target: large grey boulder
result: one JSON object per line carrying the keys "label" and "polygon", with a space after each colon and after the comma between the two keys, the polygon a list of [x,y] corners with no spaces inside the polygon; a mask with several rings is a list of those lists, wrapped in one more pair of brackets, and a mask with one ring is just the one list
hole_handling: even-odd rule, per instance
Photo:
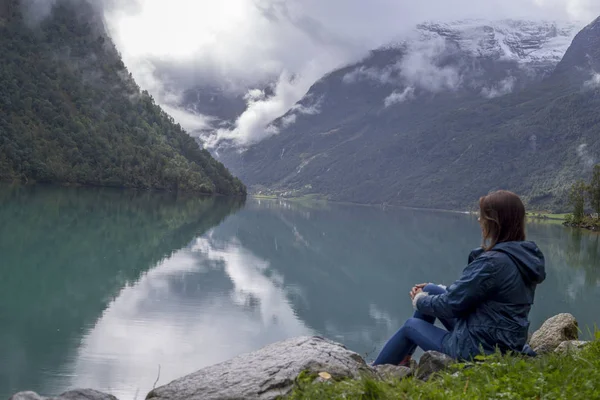
{"label": "large grey boulder", "polygon": [[78,389],[64,393],[57,397],[43,397],[34,392],[29,391],[25,392],[20,392],[13,395],[9,400],[117,400],[117,398],[111,395],[91,389]]}
{"label": "large grey boulder", "polygon": [[147,395],[147,399],[160,400],[232,400],[236,399],[261,400],[270,400],[287,394],[292,390],[295,380],[302,371],[317,375],[321,372],[327,372],[333,379],[348,378],[359,378],[364,375],[375,376],[375,373],[358,354],[348,350],[342,345],[319,337],[300,337],[273,344],[254,352],[242,355],[228,361],[206,368],[153,390]]}
{"label": "large grey boulder", "polygon": [[533,334],[530,341],[530,345],[536,353],[540,354],[552,352],[556,350],[560,344],[566,341],[577,340],[579,335],[578,324],[573,315],[565,313],[554,316],[549,319],[542,325],[540,329]]}
{"label": "large grey boulder", "polygon": [[438,352],[432,351],[428,351],[423,354],[420,359],[418,367],[416,373],[416,377],[423,380],[427,380],[434,374],[447,368],[456,361],[454,359],[444,354]]}

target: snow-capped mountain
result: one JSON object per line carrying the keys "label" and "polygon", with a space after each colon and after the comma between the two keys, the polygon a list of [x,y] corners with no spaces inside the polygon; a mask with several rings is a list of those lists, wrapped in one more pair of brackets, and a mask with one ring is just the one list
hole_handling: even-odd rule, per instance
{"label": "snow-capped mountain", "polygon": [[[280,118],[274,121],[269,128],[276,132],[301,132],[325,118],[335,121],[347,118],[347,114],[360,115],[378,108],[381,112],[411,103],[426,104],[438,111],[457,104],[500,97],[525,88],[550,76],[566,52],[582,24],[572,23],[506,20],[500,21],[466,20],[449,23],[424,23],[405,33],[396,40],[373,51],[361,61],[332,72],[314,84],[305,97]],[[305,109],[317,110],[317,112],[303,113],[297,111]]]}
{"label": "snow-capped mountain", "polygon": [[387,104],[394,100],[406,100],[409,93],[411,98],[420,91],[428,93],[453,92],[465,90],[478,93],[486,98],[498,97],[522,88],[549,75],[560,61],[569,47],[580,25],[571,23],[519,21],[509,20],[493,22],[478,20],[468,20],[449,23],[422,23],[396,41],[379,49],[345,73],[343,81],[348,84],[367,81],[371,84],[395,86],[395,90],[387,95]]}
{"label": "snow-capped mountain", "polygon": [[[463,20],[448,23],[428,22],[420,24],[398,36],[396,40],[373,51],[359,62],[329,74],[322,81],[338,75],[343,70],[343,75],[339,76],[345,87],[320,91],[316,90],[321,82],[317,82],[308,95],[265,129],[274,133],[303,119],[311,119],[316,113],[301,113],[306,109],[312,110],[326,108],[327,98],[333,97],[339,102],[339,95],[349,90],[348,96],[354,95],[353,90],[369,95],[369,100],[388,107],[430,93],[469,91],[473,95],[490,98],[499,97],[547,77],[562,58],[582,23],[512,20],[489,21],[481,20]],[[210,86],[193,89],[186,93],[182,107],[212,118],[212,129],[223,127],[232,127],[235,121],[245,110],[245,93],[233,93]],[[235,146],[235,142],[223,140],[215,151],[224,154],[221,150]],[[204,132],[205,137],[210,137],[212,132]]]}
{"label": "snow-capped mountain", "polygon": [[[266,129],[278,133],[267,139],[265,144],[254,146],[242,157],[234,141],[223,140],[213,149],[213,154],[238,175],[252,184],[258,176],[252,170],[251,153],[260,158],[259,149],[288,135],[304,135],[316,129],[322,132],[336,131],[342,121],[357,120],[375,114],[379,121],[386,120],[383,116],[391,113],[396,117],[406,114],[403,125],[416,120],[411,113],[433,116],[461,105],[467,107],[482,100],[502,97],[522,90],[550,76],[566,52],[583,23],[512,20],[491,21],[477,20],[465,20],[447,23],[429,22],[420,24],[405,32],[393,41],[369,53],[364,59],[330,73],[314,84],[306,95],[281,117],[273,121]],[[287,150],[282,148],[278,156],[284,158]],[[197,109],[209,109],[201,105]],[[231,114],[229,121],[236,120]],[[370,126],[378,126],[377,121]],[[237,116],[242,115],[239,108]]]}
{"label": "snow-capped mountain", "polygon": [[495,59],[514,60],[524,64],[535,63],[556,65],[566,52],[576,34],[584,24],[568,22],[539,22],[519,20],[486,21],[481,20],[467,20],[450,23],[439,23],[431,22],[418,25],[416,31],[423,41],[434,40],[438,38],[443,38],[455,44],[463,51],[475,57],[487,57]]}
{"label": "snow-capped mountain", "polygon": [[358,62],[329,73],[313,85],[305,96],[284,115],[271,123],[277,133],[246,149],[239,155],[228,155],[225,163],[254,190],[291,194],[321,194],[331,199],[363,203],[387,203],[425,207],[460,208],[469,206],[474,199],[490,190],[502,187],[518,191],[528,197],[531,203],[559,206],[565,200],[566,185],[588,172],[589,161],[583,162],[579,149],[587,149],[589,158],[600,159],[600,142],[597,135],[600,123],[596,110],[600,101],[600,19],[578,33],[579,25],[570,23],[511,21],[490,22],[469,20],[450,23],[423,23],[392,43],[375,50]]}

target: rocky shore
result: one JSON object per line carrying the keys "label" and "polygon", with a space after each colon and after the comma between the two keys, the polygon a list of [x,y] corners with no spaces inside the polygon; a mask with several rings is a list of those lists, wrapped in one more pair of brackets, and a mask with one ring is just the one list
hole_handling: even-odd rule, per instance
{"label": "rocky shore", "polygon": [[[342,345],[320,337],[299,337],[276,343],[251,353],[241,355],[225,362],[205,368],[153,390],[145,398],[149,400],[226,400],[237,399],[274,400],[290,394],[300,381],[311,384],[317,382],[370,379],[380,381],[398,381],[410,376],[423,380],[428,380],[455,362],[441,353],[428,352],[423,355],[418,364],[411,368],[388,365],[375,367],[370,366],[360,355],[347,349]],[[531,348],[540,355],[553,352],[560,353],[579,351],[589,343],[578,340],[578,323],[571,314],[559,314],[545,322],[540,329],[533,334],[529,342]],[[115,396],[90,389],[79,389],[64,393],[56,397],[44,397],[32,392],[23,392],[13,395],[9,400],[117,400]]]}

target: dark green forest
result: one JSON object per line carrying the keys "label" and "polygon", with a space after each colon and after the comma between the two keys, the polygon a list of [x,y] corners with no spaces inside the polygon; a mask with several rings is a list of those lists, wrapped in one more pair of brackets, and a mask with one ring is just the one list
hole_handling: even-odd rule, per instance
{"label": "dark green forest", "polygon": [[147,189],[192,191],[207,194],[244,195],[246,190],[243,184],[218,162],[164,112],[147,92],[140,91],[108,36],[99,13],[87,2],[58,1],[49,16],[37,24],[28,24],[18,0],[0,0],[0,180],[31,182],[45,182]]}

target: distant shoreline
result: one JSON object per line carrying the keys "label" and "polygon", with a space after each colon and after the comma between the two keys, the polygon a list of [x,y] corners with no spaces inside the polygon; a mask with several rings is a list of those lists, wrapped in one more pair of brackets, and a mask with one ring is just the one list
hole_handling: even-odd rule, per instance
{"label": "distant shoreline", "polygon": [[[326,203],[342,205],[348,205],[364,207],[377,208],[384,210],[389,208],[394,209],[400,209],[422,211],[428,211],[450,213],[469,215],[477,215],[478,211],[468,210],[463,210],[436,208],[432,208],[385,204],[379,204],[359,203],[348,201],[340,201],[330,200],[317,195],[312,195],[288,197],[282,197],[274,195],[262,195],[252,194],[250,197],[261,200],[281,200],[294,203],[309,204],[321,204]],[[530,211],[525,215],[530,219],[545,222],[564,222],[568,213],[560,214],[556,214],[543,211]]]}
{"label": "distant shoreline", "polygon": [[336,201],[314,196],[281,197],[275,196],[253,194],[249,197],[259,200],[274,200],[287,201],[292,203],[309,205],[312,204],[321,204],[328,203],[326,204],[344,205],[374,208],[378,208],[383,210],[390,209],[399,209],[421,211],[427,211],[449,213],[468,215],[473,215],[478,214],[474,211],[462,210],[457,210],[434,208],[415,207],[398,205],[378,204],[358,203],[346,201]]}
{"label": "distant shoreline", "polygon": [[564,221],[563,226],[579,229],[583,229],[594,232],[599,233],[600,233],[600,221],[596,220],[583,220],[585,221],[578,223]]}

